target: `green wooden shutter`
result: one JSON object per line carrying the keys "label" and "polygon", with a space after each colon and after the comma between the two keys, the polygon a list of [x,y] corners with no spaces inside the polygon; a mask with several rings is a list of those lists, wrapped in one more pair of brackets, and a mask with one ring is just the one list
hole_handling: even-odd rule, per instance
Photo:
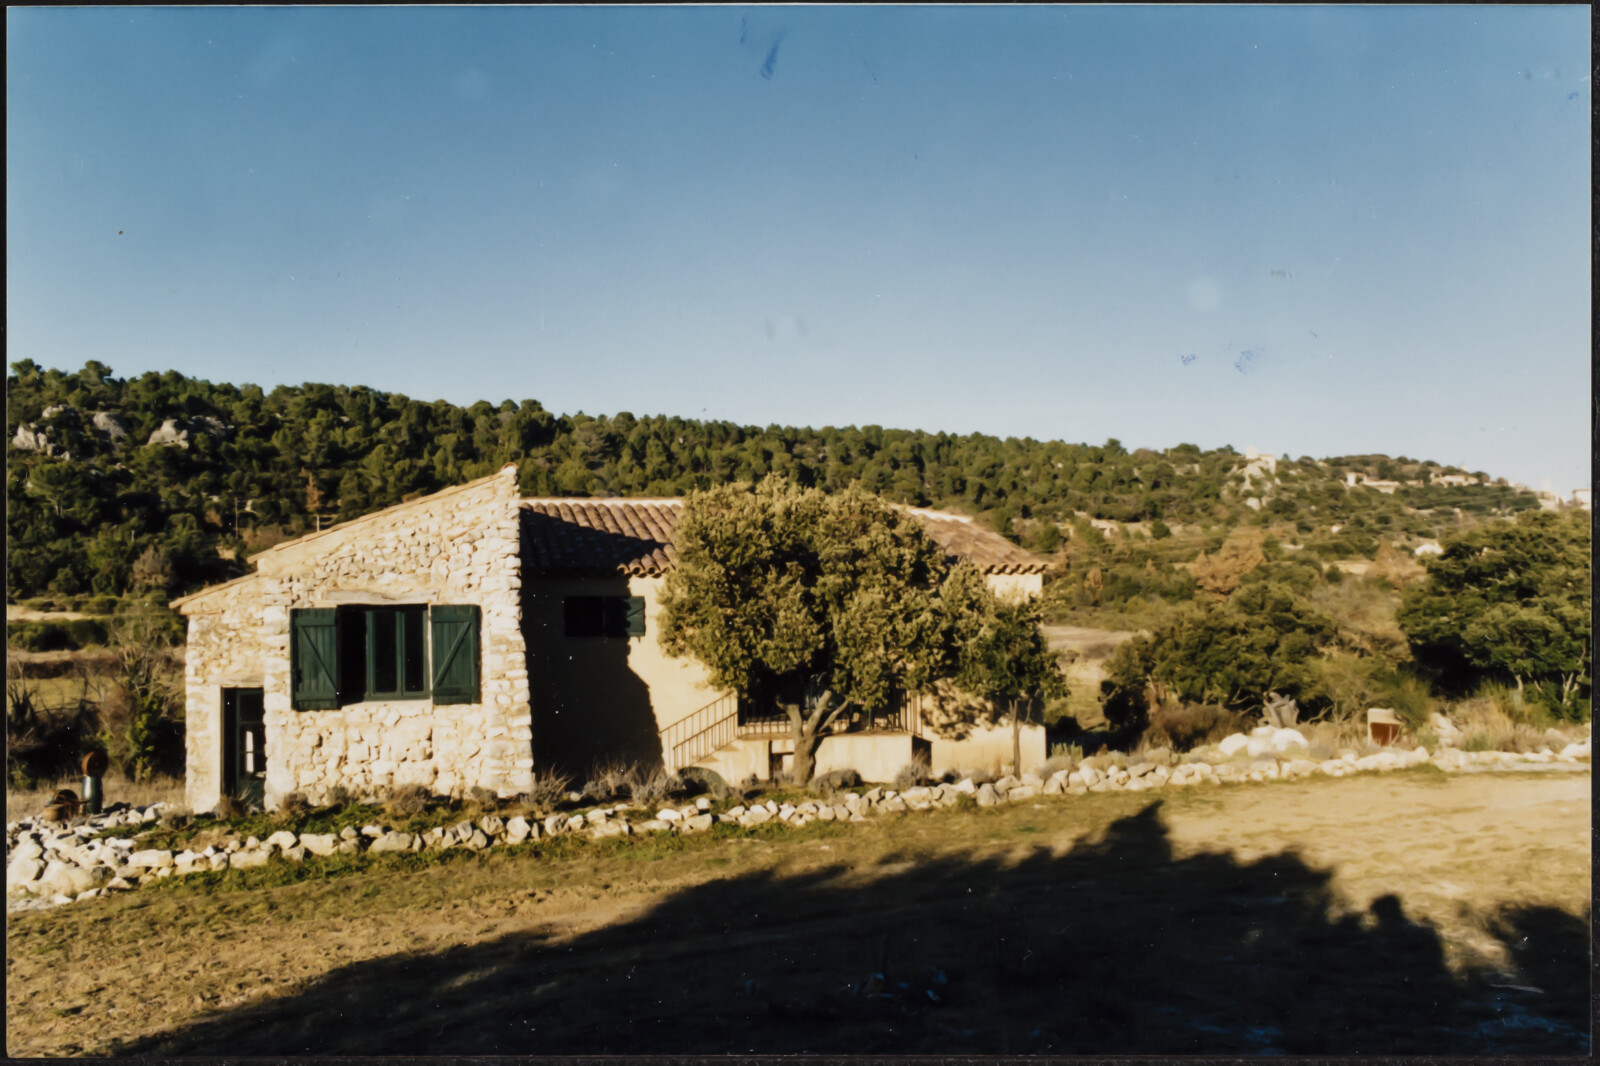
{"label": "green wooden shutter", "polygon": [[645,633],[645,606],[643,597],[627,597],[626,602],[626,633],[628,637],[641,636]]}
{"label": "green wooden shutter", "polygon": [[479,608],[475,606],[439,606],[431,607],[430,619],[432,658],[432,691],[434,704],[466,704],[479,702]]}
{"label": "green wooden shutter", "polygon": [[296,609],[291,611],[292,706],[297,710],[338,708],[338,647],[335,609],[330,608],[318,609]]}

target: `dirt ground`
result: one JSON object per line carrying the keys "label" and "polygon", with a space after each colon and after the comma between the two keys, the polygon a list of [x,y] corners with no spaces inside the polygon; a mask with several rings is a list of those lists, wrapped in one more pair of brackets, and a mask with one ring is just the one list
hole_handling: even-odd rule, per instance
{"label": "dirt ground", "polygon": [[178,884],[8,920],[7,1049],[13,1057],[132,1053],[209,1055],[856,1052],[1584,1054],[1588,1049],[1590,778],[1588,773],[1443,774],[1430,769],[1344,779],[1092,796],[982,811],[938,812],[751,836],[618,840],[544,858],[530,848],[409,870],[375,863],[357,875],[240,891]]}

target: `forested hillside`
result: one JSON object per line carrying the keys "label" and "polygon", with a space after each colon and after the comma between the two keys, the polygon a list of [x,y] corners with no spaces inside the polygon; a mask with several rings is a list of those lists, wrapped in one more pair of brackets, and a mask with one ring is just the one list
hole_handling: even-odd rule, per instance
{"label": "forested hillside", "polygon": [[[21,360],[8,378],[8,597],[173,594],[245,572],[249,554],[282,539],[479,476],[515,460],[527,495],[664,496],[774,472],[833,490],[856,481],[894,501],[980,514],[1001,532],[1045,553],[1078,538],[1084,564],[1099,558],[1094,521],[1118,523],[1145,547],[1117,553],[1129,573],[1101,578],[1083,594],[1098,603],[1107,595],[1184,594],[1185,562],[1238,526],[1279,526],[1325,557],[1375,556],[1381,544],[1444,536],[1485,516],[1536,508],[1533,495],[1438,463],[1376,455],[1254,462],[1230,448],[1127,449],[1114,439],[1099,445],[864,427],[758,427],[664,416],[553,414],[533,400],[454,406],[366,388],[310,384],[272,389],[195,380],[174,372],[121,379],[98,361],[69,373]],[[1346,484],[1351,473],[1389,483],[1388,491]],[[1162,544],[1176,529],[1191,535]]]}

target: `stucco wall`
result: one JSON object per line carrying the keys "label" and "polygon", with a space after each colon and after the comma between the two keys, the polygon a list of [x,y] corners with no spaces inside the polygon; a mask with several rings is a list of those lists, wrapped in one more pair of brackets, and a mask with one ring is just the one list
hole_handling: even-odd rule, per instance
{"label": "stucco wall", "polygon": [[[392,787],[416,783],[441,794],[460,795],[474,786],[509,795],[529,788],[532,775],[529,687],[520,617],[520,563],[515,470],[509,467],[492,477],[441,492],[275,548],[256,556],[255,579],[179,603],[189,617],[190,641],[186,674],[190,723],[188,801],[197,810],[215,806],[221,787],[221,688],[263,687],[267,758],[266,803],[271,809],[289,792],[300,792],[316,803],[338,784],[358,796],[377,795]],[[431,700],[371,701],[332,710],[293,711],[290,690],[290,610],[361,603],[477,605],[480,610],[480,703],[435,707]]]}
{"label": "stucco wall", "polygon": [[[1013,740],[1009,722],[991,726],[977,725],[958,740],[930,734],[932,743],[930,762],[935,775],[948,770],[990,770],[1009,766],[1013,761]],[[1020,768],[1012,768],[1014,772],[1038,769],[1047,759],[1045,728],[1041,725],[1023,723],[1020,730],[1022,764]]]}
{"label": "stucco wall", "polygon": [[[710,687],[704,666],[694,659],[670,659],[660,646],[659,594],[662,578],[620,575],[577,579],[529,577],[524,584],[523,616],[534,713],[534,755],[538,766],[582,775],[594,761],[618,760],[654,766],[662,759],[659,731],[718,699],[723,694]],[[645,633],[635,637],[566,637],[563,602],[567,596],[639,596],[645,601]]]}
{"label": "stucco wall", "polygon": [[1020,574],[986,574],[986,582],[990,590],[998,596],[1015,600],[1038,597],[1042,593],[1043,575],[1036,573],[1024,573]]}

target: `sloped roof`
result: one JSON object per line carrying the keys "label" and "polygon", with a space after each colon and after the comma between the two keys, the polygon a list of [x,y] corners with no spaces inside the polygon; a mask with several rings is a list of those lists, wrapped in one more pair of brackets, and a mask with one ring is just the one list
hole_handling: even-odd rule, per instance
{"label": "sloped roof", "polygon": [[[682,509],[681,499],[585,499],[557,498],[522,500],[523,557],[528,573],[588,575],[623,573],[638,576],[661,575],[677,561],[672,539]],[[966,559],[986,573],[1041,573],[1048,563],[966,517],[938,511],[908,508],[908,512],[921,519],[930,537],[954,557]]]}

